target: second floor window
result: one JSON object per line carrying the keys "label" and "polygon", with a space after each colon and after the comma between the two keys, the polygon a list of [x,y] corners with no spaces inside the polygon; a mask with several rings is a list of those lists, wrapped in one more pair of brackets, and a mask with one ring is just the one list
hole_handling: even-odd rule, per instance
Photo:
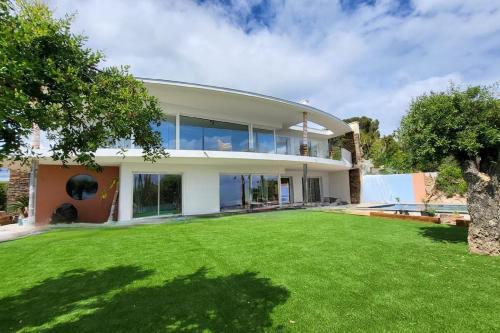
{"label": "second floor window", "polygon": [[160,126],[153,125],[153,129],[161,133],[160,134],[162,139],[163,147],[167,149],[176,149],[176,117],[168,115],[165,120],[161,122]]}
{"label": "second floor window", "polygon": [[224,122],[191,117],[180,116],[180,149],[193,150],[235,151],[249,151],[249,137],[248,126]]}
{"label": "second floor window", "polygon": [[254,151],[261,153],[275,153],[275,148],[274,133],[272,130],[258,129],[254,128],[253,133]]}

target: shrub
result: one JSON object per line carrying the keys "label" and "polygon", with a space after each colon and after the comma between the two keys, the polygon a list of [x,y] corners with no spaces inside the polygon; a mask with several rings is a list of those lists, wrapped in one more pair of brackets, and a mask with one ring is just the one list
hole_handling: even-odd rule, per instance
{"label": "shrub", "polygon": [[436,181],[436,188],[444,193],[447,197],[451,197],[457,194],[464,195],[467,191],[467,184],[462,176],[461,170],[456,160],[452,158],[446,158],[440,166],[438,170],[438,175]]}
{"label": "shrub", "polygon": [[28,215],[29,197],[27,196],[21,196],[14,201],[10,203],[7,209],[8,212],[14,214],[19,214],[25,217],[29,216]]}
{"label": "shrub", "polygon": [[7,188],[8,184],[6,183],[0,183],[0,211],[4,211],[6,210],[7,192]]}

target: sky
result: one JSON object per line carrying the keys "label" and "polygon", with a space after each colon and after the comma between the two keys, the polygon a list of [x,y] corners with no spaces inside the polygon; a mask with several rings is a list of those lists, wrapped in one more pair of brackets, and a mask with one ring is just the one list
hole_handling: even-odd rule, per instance
{"label": "sky", "polygon": [[76,13],[72,31],[88,35],[87,45],[106,54],[105,66],[130,64],[130,71],[137,76],[213,85],[255,92],[295,101],[308,100],[311,105],[342,118],[363,115],[379,119],[382,134],[389,134],[397,128],[412,99],[426,92],[444,90],[453,82],[460,85],[489,85],[500,80],[500,0],[264,0],[58,0],[48,0],[49,5],[59,17],[67,13]]}

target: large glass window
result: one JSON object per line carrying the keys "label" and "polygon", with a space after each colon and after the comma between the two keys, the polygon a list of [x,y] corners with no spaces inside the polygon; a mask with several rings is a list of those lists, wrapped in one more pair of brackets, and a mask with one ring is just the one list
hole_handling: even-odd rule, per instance
{"label": "large glass window", "polygon": [[251,179],[251,184],[252,204],[256,206],[263,205],[275,205],[279,204],[278,187],[278,176],[273,176],[259,175],[261,176],[254,175]]}
{"label": "large glass window", "polygon": [[248,208],[256,208],[273,205],[279,205],[278,176],[262,175],[220,175],[220,204],[221,210],[226,210]]}
{"label": "large glass window", "polygon": [[240,209],[244,208],[248,206],[250,176],[246,175],[220,175],[220,209]]}
{"label": "large glass window", "polygon": [[[292,135],[282,134],[276,136],[276,152],[279,154],[300,155],[300,146],[302,142],[302,137],[298,135]],[[308,142],[309,152],[309,156],[315,157],[328,158],[329,156],[328,139],[309,139]]]}
{"label": "large glass window", "polygon": [[134,177],[133,202],[133,218],[151,216],[158,215],[158,181],[159,175],[155,174],[135,174]]}
{"label": "large glass window", "polygon": [[134,174],[133,202],[133,217],[136,218],[181,213],[181,203],[182,198],[181,187],[181,175],[152,174]]}
{"label": "large glass window", "polygon": [[[321,184],[320,178],[309,178],[308,176],[307,183],[307,193],[308,197],[307,198],[308,202],[321,202],[321,187],[320,182]],[[302,179],[303,183],[304,179]]]}
{"label": "large glass window", "polygon": [[159,215],[176,214],[181,214],[181,200],[182,196],[181,181],[181,175],[160,175],[159,198]]}
{"label": "large glass window", "polygon": [[291,155],[291,138],[286,136],[277,136],[276,139],[276,153],[279,154]]}
{"label": "large glass window", "polygon": [[163,147],[167,149],[176,149],[176,117],[168,115],[165,120],[161,122],[158,127],[155,123],[152,128],[160,133],[162,139]]}
{"label": "large glass window", "polygon": [[258,129],[254,128],[253,133],[254,151],[262,153],[275,153],[275,148],[274,133],[272,130]]}
{"label": "large glass window", "polygon": [[248,126],[244,125],[230,123],[197,118],[181,116],[180,121],[180,148],[188,150],[204,150],[227,151],[248,151],[249,147],[249,137]]}
{"label": "large glass window", "polygon": [[315,157],[328,158],[328,141],[326,140],[320,140],[313,139],[309,140],[309,155]]}

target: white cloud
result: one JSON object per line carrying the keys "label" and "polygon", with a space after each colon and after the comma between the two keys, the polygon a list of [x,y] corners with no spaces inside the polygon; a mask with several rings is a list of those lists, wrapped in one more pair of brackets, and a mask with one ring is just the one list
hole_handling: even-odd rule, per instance
{"label": "white cloud", "polygon": [[362,6],[347,12],[335,1],[270,1],[273,19],[264,26],[251,16],[252,6],[260,0],[245,1],[237,0],[233,9],[208,2],[200,6],[189,0],[166,1],[152,0],[134,1],[54,0],[49,2],[57,14],[78,11],[73,30],[89,35],[89,46],[103,50],[107,56],[107,65],[129,64],[134,75],[217,85],[259,92],[296,101],[306,98],[315,106],[342,117],[365,115],[379,118],[383,132],[388,133],[396,128],[411,99],[431,89],[444,90],[450,81],[489,84],[498,79],[500,74],[500,6],[493,1],[444,0],[440,1],[422,0],[413,3],[414,11],[409,15],[396,15],[396,2],[388,0],[379,1],[373,6]]}

